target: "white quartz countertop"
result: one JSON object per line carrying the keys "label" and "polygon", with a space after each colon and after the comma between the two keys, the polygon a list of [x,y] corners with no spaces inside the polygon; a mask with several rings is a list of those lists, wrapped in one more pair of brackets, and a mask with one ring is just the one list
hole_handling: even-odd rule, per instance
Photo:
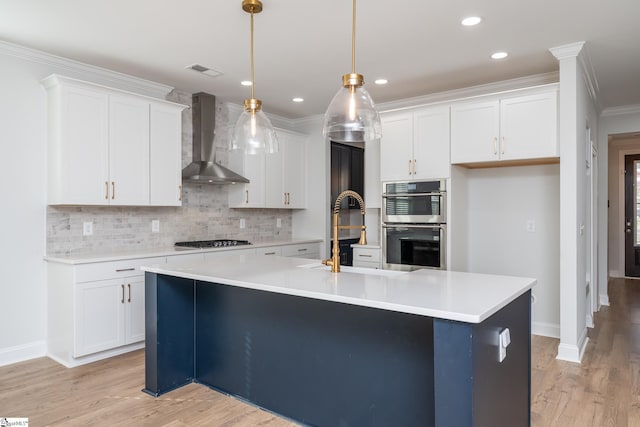
{"label": "white quartz countertop", "polygon": [[193,253],[229,251],[243,250],[255,248],[280,246],[296,244],[312,243],[321,242],[321,239],[298,239],[294,240],[254,243],[247,245],[232,246],[213,248],[205,248],[165,247],[131,250],[115,250],[107,252],[100,252],[100,251],[60,256],[44,256],[45,261],[66,264],[83,264],[101,262],[116,261],[132,259],[159,257]]}
{"label": "white quartz countertop", "polygon": [[180,264],[169,264],[142,267],[143,271],[215,283],[230,285],[266,291],[427,316],[470,323],[480,323],[534,286],[537,280],[531,278],[478,274],[425,269],[408,272],[342,267],[341,273],[333,273],[318,261],[272,256],[239,255],[217,260]]}

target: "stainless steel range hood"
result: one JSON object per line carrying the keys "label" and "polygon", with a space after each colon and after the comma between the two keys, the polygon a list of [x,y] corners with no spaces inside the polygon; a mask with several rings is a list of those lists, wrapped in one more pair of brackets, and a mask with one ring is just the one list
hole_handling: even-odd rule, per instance
{"label": "stainless steel range hood", "polygon": [[193,95],[192,102],[193,146],[193,161],[182,170],[182,181],[187,182],[210,184],[249,183],[249,180],[221,165],[216,163],[214,141],[215,109],[215,96],[201,92]]}

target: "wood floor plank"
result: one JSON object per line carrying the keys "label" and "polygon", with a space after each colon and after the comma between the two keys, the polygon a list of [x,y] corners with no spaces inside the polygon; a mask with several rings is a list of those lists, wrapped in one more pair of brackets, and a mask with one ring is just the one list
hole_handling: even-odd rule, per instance
{"label": "wood floor plank", "polygon": [[[144,385],[144,351],[134,352],[68,370],[47,357],[0,367],[0,417],[28,417],[32,426],[153,426],[172,427],[201,426],[232,427],[249,426],[288,427],[296,424],[198,384],[191,384],[156,398],[140,392]],[[532,337],[532,408],[531,425],[535,427],[620,427],[640,427],[640,280],[612,279],[609,284],[610,304],[595,315],[596,328],[589,330],[590,340],[581,364],[556,360],[558,340],[539,336]]]}

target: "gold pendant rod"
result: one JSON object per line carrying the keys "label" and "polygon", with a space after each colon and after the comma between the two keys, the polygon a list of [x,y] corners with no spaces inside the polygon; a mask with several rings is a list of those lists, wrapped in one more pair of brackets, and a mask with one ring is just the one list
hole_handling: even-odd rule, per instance
{"label": "gold pendant rod", "polygon": [[351,73],[355,75],[355,47],[356,41],[355,43],[356,33],[356,0],[353,0],[352,22],[352,66]]}
{"label": "gold pendant rod", "polygon": [[255,84],[254,75],[254,13],[252,9],[251,14],[250,24],[251,28],[250,30],[251,34],[250,39],[250,53],[251,57],[250,66],[251,90],[251,99],[254,99],[254,88]]}

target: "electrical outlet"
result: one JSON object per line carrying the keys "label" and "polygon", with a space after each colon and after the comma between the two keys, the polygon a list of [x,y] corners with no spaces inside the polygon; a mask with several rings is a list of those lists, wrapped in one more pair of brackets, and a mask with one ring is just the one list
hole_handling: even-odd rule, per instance
{"label": "electrical outlet", "polygon": [[276,222],[276,226],[277,228],[281,228],[282,226],[282,220],[281,218],[277,218]]}
{"label": "electrical outlet", "polygon": [[153,233],[156,233],[160,231],[160,224],[159,220],[156,219],[151,221],[151,229]]}
{"label": "electrical outlet", "polygon": [[93,233],[93,223],[91,222],[84,222],[83,225],[83,236],[91,236]]}
{"label": "electrical outlet", "polygon": [[239,227],[242,229],[246,228],[246,221],[243,217],[242,219],[241,217]]}
{"label": "electrical outlet", "polygon": [[536,230],[536,224],[534,220],[528,220],[526,223],[526,231],[532,233],[534,233]]}

